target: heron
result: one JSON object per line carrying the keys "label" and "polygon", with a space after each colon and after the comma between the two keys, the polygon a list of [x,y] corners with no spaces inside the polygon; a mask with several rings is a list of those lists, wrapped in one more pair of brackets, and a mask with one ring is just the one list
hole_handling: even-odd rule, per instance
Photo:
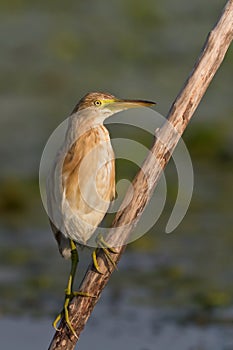
{"label": "heron", "polygon": [[[140,100],[120,99],[109,93],[97,92],[92,92],[85,95],[77,104],[70,115],[64,141],[53,162],[47,182],[47,200],[50,223],[61,254],[65,259],[71,259],[71,268],[65,293],[65,299],[62,311],[53,322],[53,326],[58,330],[57,325],[63,314],[68,327],[75,336],[76,334],[69,318],[68,304],[74,295],[91,296],[86,293],[73,291],[73,284],[79,258],[77,248],[85,246],[93,235],[106,214],[110,204],[115,197],[115,157],[108,130],[104,124],[105,119],[121,111],[131,108],[154,106],[155,102]],[[100,237],[97,243],[99,249],[103,249],[109,261],[114,264],[108,251],[114,250],[106,244]],[[92,257],[95,269],[101,274],[96,257],[96,250],[93,250]]]}

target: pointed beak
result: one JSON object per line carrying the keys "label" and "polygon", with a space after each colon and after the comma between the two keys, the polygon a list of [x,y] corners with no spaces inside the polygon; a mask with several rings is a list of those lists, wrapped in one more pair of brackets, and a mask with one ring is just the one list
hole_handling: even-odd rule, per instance
{"label": "pointed beak", "polygon": [[151,101],[139,100],[120,99],[117,99],[108,104],[108,108],[112,110],[114,112],[120,111],[132,108],[147,107],[151,107],[155,105],[156,105],[156,103]]}

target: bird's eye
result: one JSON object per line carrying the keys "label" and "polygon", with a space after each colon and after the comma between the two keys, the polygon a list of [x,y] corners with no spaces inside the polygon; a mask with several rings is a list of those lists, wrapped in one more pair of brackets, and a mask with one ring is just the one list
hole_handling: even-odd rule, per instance
{"label": "bird's eye", "polygon": [[99,100],[95,100],[94,103],[95,106],[99,106],[103,103]]}

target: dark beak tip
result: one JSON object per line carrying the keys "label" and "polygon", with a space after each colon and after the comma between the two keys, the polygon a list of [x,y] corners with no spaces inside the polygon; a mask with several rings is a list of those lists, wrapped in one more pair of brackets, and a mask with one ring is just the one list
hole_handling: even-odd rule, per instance
{"label": "dark beak tip", "polygon": [[157,105],[157,103],[153,101],[145,101],[147,100],[143,101],[143,99],[141,102],[146,104],[144,105],[152,106]]}
{"label": "dark beak tip", "polygon": [[149,101],[146,103],[148,107],[152,107],[157,105],[157,103],[155,102]]}

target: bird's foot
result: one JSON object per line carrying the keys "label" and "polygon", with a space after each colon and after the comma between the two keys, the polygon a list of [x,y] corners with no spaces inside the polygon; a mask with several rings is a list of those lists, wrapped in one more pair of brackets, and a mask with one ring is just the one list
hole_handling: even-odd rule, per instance
{"label": "bird's foot", "polygon": [[53,323],[53,326],[56,331],[60,331],[60,330],[57,325],[62,318],[64,316],[67,326],[73,335],[77,338],[79,338],[78,337],[71,323],[69,316],[69,305],[70,301],[74,296],[93,297],[94,297],[93,295],[83,292],[71,292],[70,294],[66,293],[65,296],[65,301],[63,306],[63,310],[60,312],[56,318]]}
{"label": "bird's foot", "polygon": [[95,249],[92,254],[93,263],[96,270],[101,274],[102,274],[99,265],[97,261],[97,253],[99,249],[102,249],[105,255],[108,260],[113,266],[116,270],[117,268],[115,261],[112,258],[111,253],[112,253],[116,254],[117,252],[115,249],[115,248],[109,246],[108,244],[101,235],[99,235],[96,240],[96,241],[98,248]]}

